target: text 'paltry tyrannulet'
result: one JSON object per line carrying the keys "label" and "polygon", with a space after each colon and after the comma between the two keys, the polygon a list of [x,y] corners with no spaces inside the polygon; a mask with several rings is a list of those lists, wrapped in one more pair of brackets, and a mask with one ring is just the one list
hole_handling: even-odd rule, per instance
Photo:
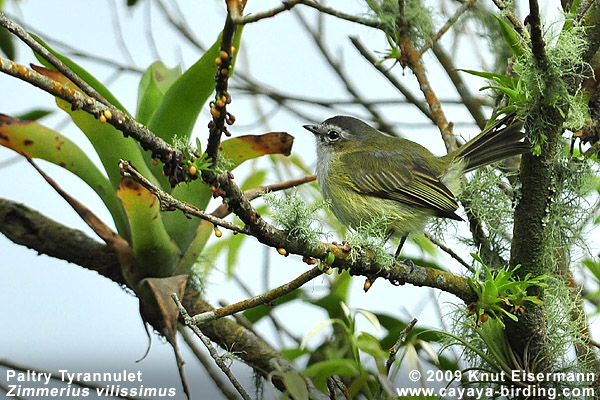
{"label": "text 'paltry tyrannulet'", "polygon": [[410,140],[386,135],[362,121],[348,116],[335,116],[317,125],[303,125],[315,135],[317,144],[317,179],[324,198],[329,201],[334,214],[346,227],[357,228],[374,219],[383,217],[387,224],[386,231],[401,235],[402,239],[396,254],[396,258],[406,237],[410,233],[422,229],[428,217],[434,216],[462,220],[456,213],[458,206],[455,196],[460,190],[462,176],[467,172],[494,162],[523,153],[530,149],[530,144],[523,140],[525,134],[522,130],[523,124],[510,115],[495,123],[455,151],[442,157],[435,156],[426,148]]}

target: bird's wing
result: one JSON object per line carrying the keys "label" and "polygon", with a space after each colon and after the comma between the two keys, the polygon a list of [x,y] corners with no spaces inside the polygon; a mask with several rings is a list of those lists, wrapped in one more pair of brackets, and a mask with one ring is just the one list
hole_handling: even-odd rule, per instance
{"label": "bird's wing", "polygon": [[[440,180],[435,173],[412,162],[410,168],[406,164],[406,160],[400,162],[400,157],[394,152],[389,152],[388,156],[383,152],[378,152],[377,161],[370,160],[371,154],[364,154],[358,158],[356,154],[352,154],[352,161],[347,160],[345,165],[353,165],[350,177],[354,190],[364,194],[397,201],[411,206],[424,208],[432,211],[434,215],[459,220],[463,220],[455,212],[458,206],[453,194]],[[372,165],[384,167],[375,169]]]}

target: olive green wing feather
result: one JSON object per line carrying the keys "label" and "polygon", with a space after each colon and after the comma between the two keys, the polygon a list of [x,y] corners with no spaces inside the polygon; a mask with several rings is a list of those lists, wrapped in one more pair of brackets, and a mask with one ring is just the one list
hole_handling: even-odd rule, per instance
{"label": "olive green wing feather", "polygon": [[[406,160],[399,162],[401,158],[397,152],[380,152],[376,161],[370,160],[373,156],[367,153],[357,157],[357,154],[351,154],[352,160],[350,165],[354,164],[353,173],[350,180],[355,191],[368,195],[393,200],[411,206],[431,210],[433,215],[459,220],[463,220],[455,212],[458,206],[453,194],[440,180],[433,171],[430,171],[415,163],[411,163],[411,168],[407,167]],[[376,170],[372,165],[379,165]]]}

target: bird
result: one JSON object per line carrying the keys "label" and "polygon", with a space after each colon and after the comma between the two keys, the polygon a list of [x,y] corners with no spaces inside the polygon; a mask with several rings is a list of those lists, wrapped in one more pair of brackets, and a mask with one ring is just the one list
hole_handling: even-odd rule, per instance
{"label": "bird", "polygon": [[429,218],[438,217],[461,221],[461,217],[455,213],[459,207],[455,196],[460,193],[462,179],[465,173],[506,158],[524,153],[531,149],[531,144],[527,141],[522,122],[512,113],[492,123],[478,135],[454,151],[440,157],[434,155],[425,147],[411,140],[387,135],[359,119],[349,116],[335,116],[315,125],[302,125],[306,129],[313,133],[316,139],[317,159],[316,171],[318,184],[323,196],[330,204],[332,212],[341,223],[350,228],[355,229],[377,218],[383,218],[386,224],[386,241],[395,234],[401,237],[395,256],[397,260],[408,235],[422,229]]}

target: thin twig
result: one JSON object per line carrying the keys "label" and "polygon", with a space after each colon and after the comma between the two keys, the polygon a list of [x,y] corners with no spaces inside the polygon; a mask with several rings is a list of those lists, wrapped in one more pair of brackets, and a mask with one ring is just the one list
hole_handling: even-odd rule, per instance
{"label": "thin twig", "polygon": [[449,18],[439,31],[432,35],[429,41],[423,45],[419,51],[420,55],[422,55],[446,33],[458,20],[477,0],[469,0],[464,2],[457,12],[453,16]]}
{"label": "thin twig", "polygon": [[257,13],[248,15],[244,17],[239,17],[233,19],[236,24],[242,25],[251,23],[256,22],[260,20],[273,17],[278,14],[285,11],[289,10],[298,4],[302,2],[302,0],[290,0],[288,1],[283,1],[281,5],[272,9]]}
{"label": "thin twig", "polygon": [[[98,118],[102,115],[106,118],[106,122],[123,132],[124,136],[130,136],[140,143],[143,149],[152,151],[152,157],[159,159],[165,164],[165,168],[178,171],[183,157],[183,153],[152,133],[148,128],[138,122],[126,113],[113,106],[107,106],[94,98],[59,82],[32,69],[4,58],[0,57],[0,71],[24,81],[70,103],[72,110],[83,110]],[[173,179],[184,180],[184,176],[172,177]]]}
{"label": "thin twig", "polygon": [[229,384],[221,378],[221,377],[213,367],[213,365],[202,351],[198,347],[189,333],[183,326],[179,325],[178,330],[182,336],[185,342],[203,366],[206,371],[215,384],[227,399],[232,400],[238,400],[239,396],[228,387]]}
{"label": "thin twig", "polygon": [[121,160],[119,166],[123,176],[132,178],[157,197],[160,203],[161,210],[166,211],[173,211],[177,209],[181,211],[186,215],[192,215],[235,232],[248,234],[248,229],[209,214],[203,212],[196,207],[188,203],[175,199],[174,197],[158,188],[142,175],[127,161]]}
{"label": "thin twig", "polygon": [[374,28],[380,28],[380,22],[363,18],[345,13],[333,8],[328,7],[315,1],[309,0],[288,0],[283,2],[281,6],[262,12],[243,17],[235,18],[234,21],[237,24],[246,24],[258,21],[263,19],[272,17],[284,11],[289,10],[295,6],[301,4],[315,9],[323,13],[345,20]]}
{"label": "thin twig", "polygon": [[101,95],[60,60],[40,44],[26,31],[20,26],[7,18],[3,12],[0,12],[0,26],[4,27],[19,38],[33,50],[53,65],[58,70],[88,95],[106,106],[113,106]]}
{"label": "thin twig", "polygon": [[149,1],[145,3],[144,7],[145,13],[144,13],[146,20],[145,29],[144,29],[148,45],[154,59],[160,60],[161,58],[158,52],[158,48],[153,34],[152,27],[152,7],[153,1]]}
{"label": "thin twig", "polygon": [[338,375],[330,375],[327,380],[327,385],[329,393],[330,399],[336,400],[337,398],[335,391],[336,387],[343,394],[346,399],[349,399],[349,391],[347,387],[346,387],[344,383]]}
{"label": "thin twig", "polygon": [[209,339],[192,320],[192,319],[185,308],[180,301],[177,294],[173,293],[171,296],[178,308],[180,313],[183,318],[186,325],[190,327],[201,340],[206,347],[209,353],[221,370],[224,372],[243,399],[248,400],[252,399],[232,373],[230,369],[219,355]]}
{"label": "thin twig", "polygon": [[[238,324],[254,334],[255,335],[263,340],[265,340],[262,335],[250,321],[242,314],[234,314],[232,316]],[[221,300],[220,299],[219,304],[221,307],[225,307],[229,305],[230,304],[224,301],[225,300]]]}
{"label": "thin twig", "polygon": [[[274,89],[262,87],[257,87],[249,84],[247,85],[231,85],[232,88],[240,92],[238,95],[248,94],[249,95],[264,95],[276,101],[288,101],[318,105],[327,108],[331,108],[342,105],[355,105],[359,104],[356,99],[329,99],[325,100],[321,97],[315,97],[296,95],[285,93]],[[373,99],[372,104],[386,105],[413,104],[411,101],[394,98]],[[458,105],[464,105],[461,99],[445,98],[439,100],[443,103]],[[487,100],[482,97],[476,97],[476,101],[480,104],[485,104]],[[365,57],[372,64],[377,62],[376,58],[370,58]],[[351,37],[351,42],[355,39],[359,41],[359,45],[362,45],[357,37]],[[426,111],[429,112],[425,104],[421,103]],[[371,57],[373,54],[367,54]],[[383,70],[387,71],[383,66]]]}
{"label": "thin twig", "polygon": [[[262,193],[273,192],[284,190],[304,184],[316,180],[316,175],[304,176],[306,177],[286,181],[270,185],[262,186],[244,191],[244,196],[250,201],[260,197]],[[221,218],[224,218],[231,213],[226,204],[221,204],[218,208],[213,211],[211,215]]]}
{"label": "thin twig", "polygon": [[211,109],[212,120],[209,125],[209,135],[206,153],[211,162],[211,167],[215,168],[217,164],[217,156],[220,144],[222,133],[229,134],[225,125],[226,119],[231,125],[234,121],[227,110],[227,106],[231,101],[231,97],[228,91],[228,84],[233,57],[232,43],[237,27],[233,22],[231,16],[231,9],[238,9],[234,6],[228,7],[228,12],[222,34],[221,39],[221,50],[219,58],[220,62],[215,77],[216,86],[215,91],[215,102]]}
{"label": "thin twig", "polygon": [[388,359],[386,363],[386,370],[389,375],[389,373],[392,365],[395,360],[396,356],[398,350],[404,342],[407,336],[412,330],[415,325],[418,321],[417,318],[413,318],[413,320],[404,328],[400,334],[398,339],[394,345],[389,351],[389,355]]}
{"label": "thin twig", "polygon": [[[277,331],[285,333],[289,338],[299,345],[301,344],[302,338],[294,333],[283,324],[279,320],[273,313],[269,313],[267,316]],[[232,277],[236,282],[249,297],[253,297],[254,295],[243,280],[242,280],[234,273]],[[232,317],[236,318],[236,322],[239,315],[235,315]],[[248,329],[252,330],[255,328],[251,325],[252,329],[248,328]],[[240,321],[237,322],[243,325]]]}
{"label": "thin twig", "polygon": [[299,276],[293,280],[267,292],[239,302],[214,310],[209,311],[193,316],[193,323],[200,325],[251,308],[270,302],[287,294],[297,289],[311,280],[324,273],[320,266],[317,266]]}
{"label": "thin twig", "polygon": [[[183,18],[179,22],[175,17],[165,5],[164,5],[162,0],[156,2],[158,6],[166,17],[169,22],[189,41],[196,47],[201,51],[205,52],[206,48],[202,44],[196,37]],[[177,6],[177,2],[173,2],[174,6]]]}
{"label": "thin twig", "polygon": [[457,254],[450,248],[436,239],[436,238],[431,235],[425,232],[425,236],[433,243],[441,249],[470,271],[475,272],[471,265],[470,265],[465,261]]}
{"label": "thin twig", "polygon": [[[121,63],[116,60],[104,57],[98,54],[84,51],[76,48],[70,44],[55,38],[49,37],[45,37],[45,41],[55,47],[57,46],[63,49],[63,54],[72,56],[85,58],[87,60],[110,66],[118,70],[137,73],[143,73],[144,69],[131,65]],[[14,19],[21,27],[30,32],[35,32],[35,28],[31,27],[21,20]]]}
{"label": "thin twig", "polygon": [[402,60],[413,72],[419,83],[420,88],[430,109],[435,121],[441,134],[448,153],[454,152],[457,148],[456,139],[452,133],[451,127],[442,109],[440,102],[430,84],[419,53],[414,47],[411,40],[405,35],[401,35],[399,42],[403,56]]}
{"label": "thin twig", "polygon": [[111,20],[114,26],[114,30],[119,46],[128,62],[135,65],[135,61],[132,56],[128,48],[123,36],[123,32],[120,20],[119,14],[117,11],[117,4],[116,0],[113,0],[111,6],[109,6],[111,13]]}

